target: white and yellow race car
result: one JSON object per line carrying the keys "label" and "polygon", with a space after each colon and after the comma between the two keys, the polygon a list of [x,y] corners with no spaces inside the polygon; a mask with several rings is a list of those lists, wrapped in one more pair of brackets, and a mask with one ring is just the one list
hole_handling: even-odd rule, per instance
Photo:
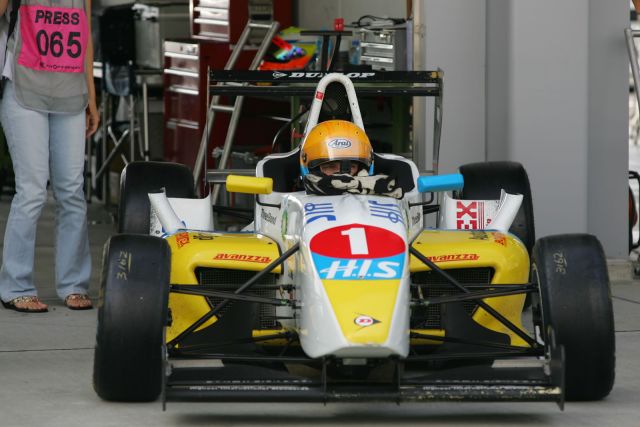
{"label": "white and yellow race car", "polygon": [[[507,161],[463,165],[457,175],[421,177],[412,161],[390,154],[374,154],[375,172],[394,176],[403,190],[402,198],[355,194],[320,195],[291,190],[300,173],[300,152],[266,156],[256,167],[256,177],[228,177],[227,191],[255,194],[254,221],[241,232],[213,230],[210,199],[196,199],[190,169],[180,165],[155,162],[131,163],[122,174],[119,233],[105,244],[94,367],[94,387],[100,398],[117,401],[191,401],[416,401],[439,400],[537,401],[592,400],[604,398],[613,387],[615,364],[613,317],[607,269],[601,244],[591,235],[555,235],[534,241],[532,200],[526,173],[521,165]],[[331,82],[344,83],[351,101],[354,124],[364,127],[349,79],[332,73],[320,82],[318,94]],[[425,227],[425,214],[438,213],[437,227]],[[306,129],[312,129],[317,122],[313,104]],[[424,201],[425,193],[438,194],[439,204]],[[529,294],[532,309],[524,309]]]}

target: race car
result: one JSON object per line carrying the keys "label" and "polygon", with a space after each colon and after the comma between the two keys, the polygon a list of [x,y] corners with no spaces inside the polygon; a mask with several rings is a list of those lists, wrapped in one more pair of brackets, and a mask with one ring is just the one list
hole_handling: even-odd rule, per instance
{"label": "race car", "polygon": [[[420,176],[414,162],[397,155],[373,153],[373,173],[394,176],[403,193],[401,198],[372,194],[317,195],[294,187],[301,174],[300,147],[289,153],[267,155],[256,167],[256,177],[229,176],[226,191],[255,195],[254,220],[240,232],[215,230],[210,198],[196,199],[191,171],[185,166],[158,162],[133,162],[122,174],[118,233],[105,244],[94,365],[94,389],[102,399],[117,401],[219,401],[279,401],[294,402],[476,400],[497,401],[536,401],[595,400],[607,397],[614,383],[615,345],[612,308],[607,267],[602,247],[594,236],[583,234],[548,236],[535,241],[532,201],[527,174],[521,165],[511,162],[491,162],[463,165],[457,175]],[[353,84],[342,74],[330,74],[320,81],[305,130],[307,136],[318,123],[320,105],[327,83],[343,83],[350,101],[353,123],[364,130]],[[425,215],[438,214],[435,227],[425,227]]]}

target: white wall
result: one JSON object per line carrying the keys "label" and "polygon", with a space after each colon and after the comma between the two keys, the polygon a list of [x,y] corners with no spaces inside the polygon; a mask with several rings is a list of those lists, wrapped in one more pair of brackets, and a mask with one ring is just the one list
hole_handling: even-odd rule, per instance
{"label": "white wall", "polygon": [[[443,106],[443,124],[440,153],[439,173],[448,173],[455,172],[460,164],[485,160],[485,35],[486,31],[485,22],[486,7],[484,1],[472,1],[423,0],[421,5],[416,8],[416,12],[422,14],[425,31],[424,65],[428,71],[440,68],[444,71]],[[427,146],[431,146],[432,140],[431,122],[432,112],[432,103],[427,100],[427,114],[428,120],[426,136]],[[427,166],[431,165],[431,150],[427,150]]]}
{"label": "white wall", "polygon": [[[628,23],[628,0],[575,0],[526,2],[514,0],[477,0],[464,3],[464,11],[457,10],[460,6],[446,0],[422,0],[421,18],[426,22],[424,52],[429,68],[440,65],[445,71],[443,146],[441,152],[441,171],[446,172],[460,163],[485,160],[512,160],[522,162],[528,171],[532,187],[537,237],[556,233],[589,232],[597,235],[610,258],[626,258],[627,118],[627,70],[623,30]],[[478,90],[479,80],[484,89]]]}
{"label": "white wall", "polygon": [[[503,160],[508,159],[509,145],[509,134],[511,115],[510,99],[511,75],[511,68],[510,64],[512,39],[510,35],[512,26],[511,17],[511,2],[502,0],[487,0],[486,27],[486,127],[485,135],[485,160]],[[504,153],[501,157],[500,153]]]}
{"label": "white wall", "polygon": [[586,0],[539,0],[535,2],[511,1],[511,42],[509,54],[510,77],[508,105],[511,113],[508,131],[508,149],[506,153],[491,153],[490,157],[506,157],[522,162],[528,170],[534,199],[534,213],[539,237],[544,235],[587,231],[588,93],[589,76],[588,63],[589,12]]}
{"label": "white wall", "polygon": [[588,230],[599,237],[608,253],[613,257],[626,258],[627,238],[628,158],[629,154],[628,137],[628,60],[623,32],[624,28],[629,26],[629,0],[590,0],[589,67],[589,100],[588,121],[589,125],[588,190],[587,218]]}

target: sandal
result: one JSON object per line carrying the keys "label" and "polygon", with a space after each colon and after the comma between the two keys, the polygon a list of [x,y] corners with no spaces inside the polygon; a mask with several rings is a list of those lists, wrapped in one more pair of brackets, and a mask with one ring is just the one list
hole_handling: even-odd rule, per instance
{"label": "sandal", "polygon": [[19,312],[34,313],[48,312],[48,306],[41,301],[35,296],[21,296],[23,297],[18,297],[8,302],[1,301],[4,308],[14,310]]}
{"label": "sandal", "polygon": [[72,310],[86,310],[94,308],[92,302],[86,294],[70,294],[65,298],[64,303],[66,307]]}

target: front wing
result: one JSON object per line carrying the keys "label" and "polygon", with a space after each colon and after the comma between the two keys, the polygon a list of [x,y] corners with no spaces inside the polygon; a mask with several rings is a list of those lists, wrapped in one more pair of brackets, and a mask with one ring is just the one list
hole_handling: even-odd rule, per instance
{"label": "front wing", "polygon": [[[500,366],[499,361],[491,364],[425,371],[419,366],[427,363],[425,359],[408,357],[407,359],[387,361],[387,382],[383,378],[362,380],[335,378],[330,372],[335,361],[330,359],[312,360],[301,358],[278,358],[262,357],[253,359],[221,355],[223,366],[213,367],[173,367],[169,370],[163,395],[164,401],[271,402],[354,402],[387,401],[392,402],[429,401],[545,401],[556,402],[562,409],[564,402],[564,364],[562,348],[555,348],[545,368],[541,362],[530,366],[523,365],[517,366],[511,361]],[[271,364],[302,365],[307,367],[306,375],[295,375],[293,370],[272,369]]]}

